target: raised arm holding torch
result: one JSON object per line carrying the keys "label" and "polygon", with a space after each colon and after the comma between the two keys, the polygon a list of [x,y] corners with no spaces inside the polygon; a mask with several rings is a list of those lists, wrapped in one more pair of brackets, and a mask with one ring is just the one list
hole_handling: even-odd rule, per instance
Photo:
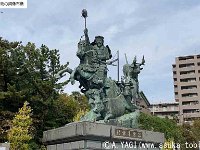
{"label": "raised arm holding torch", "polygon": [[82,17],[84,17],[85,23],[85,27],[84,32],[85,40],[87,45],[90,43],[88,33],[88,29],[86,27],[86,18],[88,17],[87,12],[86,8],[85,10],[84,8],[82,11]]}

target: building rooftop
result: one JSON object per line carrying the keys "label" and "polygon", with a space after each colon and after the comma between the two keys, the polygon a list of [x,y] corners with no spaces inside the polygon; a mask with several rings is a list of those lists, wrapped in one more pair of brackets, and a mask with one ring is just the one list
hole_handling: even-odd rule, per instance
{"label": "building rooftop", "polygon": [[177,102],[169,102],[167,103],[162,103],[150,104],[153,105],[179,105],[179,103]]}

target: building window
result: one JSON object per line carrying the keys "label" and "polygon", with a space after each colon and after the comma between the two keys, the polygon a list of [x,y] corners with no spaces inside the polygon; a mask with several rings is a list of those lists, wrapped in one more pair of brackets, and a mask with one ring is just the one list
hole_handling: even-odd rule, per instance
{"label": "building window", "polygon": [[177,81],[177,78],[174,78],[174,81]]}
{"label": "building window", "polygon": [[182,105],[190,105],[190,102],[182,102]]}
{"label": "building window", "polygon": [[196,113],[197,111],[197,109],[187,109],[182,111],[184,112],[182,113]]}
{"label": "building window", "polygon": [[189,74],[194,74],[195,72],[195,70],[192,70],[188,71],[182,71],[181,70],[180,75]]}
{"label": "building window", "polygon": [[200,55],[197,55],[197,59],[200,59]]}
{"label": "building window", "polygon": [[185,60],[194,59],[194,56],[188,56],[184,57],[179,57],[179,60]]}
{"label": "building window", "polygon": [[173,74],[176,75],[177,74],[176,71],[173,71]]}
{"label": "building window", "polygon": [[176,68],[176,65],[175,64],[171,65],[174,67],[172,68]]}
{"label": "building window", "polygon": [[196,78],[184,78],[179,80],[181,81],[179,82],[195,82],[196,80]]}
{"label": "building window", "polygon": [[183,96],[181,97],[195,97],[199,95],[196,93],[186,93],[181,95]]}
{"label": "building window", "polygon": [[181,90],[188,89],[196,89],[197,87],[197,85],[192,85],[190,86],[181,86]]}
{"label": "building window", "polygon": [[192,101],[182,102],[182,105],[196,105],[200,102],[196,100],[197,101]]}
{"label": "building window", "polygon": [[178,92],[175,92],[175,95],[178,95]]}
{"label": "building window", "polygon": [[175,85],[174,84],[174,88],[177,88],[179,86]]}
{"label": "building window", "polygon": [[200,66],[200,62],[198,62],[197,65]]}
{"label": "building window", "polygon": [[180,63],[179,68],[189,67],[192,67],[196,65],[194,63],[190,63],[188,64],[181,64]]}

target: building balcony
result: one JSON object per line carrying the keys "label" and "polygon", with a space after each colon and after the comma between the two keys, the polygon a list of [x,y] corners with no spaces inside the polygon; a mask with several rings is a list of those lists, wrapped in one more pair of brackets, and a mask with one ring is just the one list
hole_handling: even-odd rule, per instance
{"label": "building balcony", "polygon": [[195,66],[189,66],[191,67],[187,67],[179,68],[179,71],[188,71],[195,70]]}
{"label": "building balcony", "polygon": [[153,114],[160,118],[166,118],[166,117],[170,119],[174,119],[174,116],[170,115],[161,115]]}
{"label": "building balcony", "polygon": [[[196,88],[194,89],[184,89],[179,91],[180,94],[191,93],[198,93],[200,91]],[[194,95],[194,97],[195,97],[195,96]]]}
{"label": "building balcony", "polygon": [[178,63],[179,65],[184,64],[194,63],[196,60],[197,59],[189,59],[185,60],[179,60]]}
{"label": "building balcony", "polygon": [[199,118],[200,117],[200,113],[198,112],[194,113],[184,113],[183,116],[185,118]]}
{"label": "building balcony", "polygon": [[176,109],[172,110],[155,110],[151,112],[154,112],[156,114],[157,113],[161,113],[159,114],[166,113],[178,113],[179,111],[179,109],[174,110]]}
{"label": "building balcony", "polygon": [[196,74],[195,73],[192,73],[188,74],[184,74],[180,75],[181,80],[183,78],[195,78],[196,76]]}
{"label": "building balcony", "polygon": [[178,100],[185,102],[191,101],[195,101],[200,98],[197,96],[195,97],[182,97]]}
{"label": "building balcony", "polygon": [[153,108],[152,107],[151,112],[158,113],[166,113],[169,112],[167,113],[172,112],[178,112],[179,111],[179,107],[170,107],[172,108],[168,107],[170,108]]}
{"label": "building balcony", "polygon": [[197,82],[195,81],[189,81],[187,82],[179,82],[179,86],[186,86],[197,85]]}
{"label": "building balcony", "polygon": [[179,109],[185,110],[190,109],[199,109],[200,107],[197,103],[196,105],[192,104],[194,105],[181,105],[183,106]]}

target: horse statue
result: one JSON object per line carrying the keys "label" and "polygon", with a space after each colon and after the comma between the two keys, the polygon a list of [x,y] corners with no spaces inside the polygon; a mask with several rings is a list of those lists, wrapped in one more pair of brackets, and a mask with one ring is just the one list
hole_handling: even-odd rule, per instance
{"label": "horse statue", "polygon": [[67,67],[59,72],[56,76],[61,76],[67,71],[70,75],[69,82],[70,80],[73,85],[76,80],[80,83],[79,89],[80,87],[81,92],[85,94],[88,99],[89,104],[91,109],[81,119],[81,121],[104,122],[102,123],[113,124],[128,127],[137,127],[138,107],[134,101],[135,98],[138,98],[138,81],[137,77],[142,69],[140,66],[144,65],[144,57],[141,64],[138,64],[135,59],[132,64],[125,64],[123,67],[123,71],[124,75],[121,83],[107,77],[107,65],[114,65],[112,64],[119,59],[109,60],[112,58],[111,51],[108,45],[104,47],[104,37],[100,36],[96,36],[94,42],[90,43],[87,27],[84,32],[85,39],[81,39],[78,43],[78,47],[77,56],[80,60],[80,64],[73,70],[67,66]]}

